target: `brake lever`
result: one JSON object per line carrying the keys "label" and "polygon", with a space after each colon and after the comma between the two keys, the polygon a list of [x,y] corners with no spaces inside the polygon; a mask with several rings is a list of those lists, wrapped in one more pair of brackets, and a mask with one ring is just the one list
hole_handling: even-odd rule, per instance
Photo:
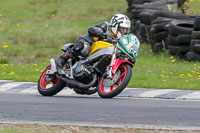
{"label": "brake lever", "polygon": [[118,42],[120,40],[115,38],[114,38],[112,41],[115,46]]}
{"label": "brake lever", "polygon": [[112,36],[107,34],[104,34],[105,39],[103,39],[103,41],[111,43],[113,42]]}

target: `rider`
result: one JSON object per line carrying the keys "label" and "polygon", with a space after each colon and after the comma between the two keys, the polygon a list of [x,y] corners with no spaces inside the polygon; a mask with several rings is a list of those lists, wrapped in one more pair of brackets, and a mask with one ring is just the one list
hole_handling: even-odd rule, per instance
{"label": "rider", "polygon": [[57,59],[56,62],[57,69],[59,74],[64,74],[63,67],[68,58],[76,58],[80,56],[84,56],[85,57],[89,55],[90,49],[91,44],[98,40],[102,40],[106,38],[105,37],[109,35],[115,38],[119,38],[128,35],[131,24],[129,19],[126,15],[120,14],[115,14],[111,19],[110,23],[106,22],[103,22],[93,27],[91,27],[88,29],[88,33],[80,37],[76,42],[71,49],[71,50],[66,52]]}

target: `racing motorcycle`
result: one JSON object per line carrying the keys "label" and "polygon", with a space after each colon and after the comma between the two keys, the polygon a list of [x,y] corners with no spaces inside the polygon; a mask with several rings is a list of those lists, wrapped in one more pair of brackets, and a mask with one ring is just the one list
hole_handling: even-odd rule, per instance
{"label": "racing motorcycle", "polygon": [[[64,66],[64,75],[59,75],[54,59],[50,59],[50,64],[42,74],[38,82],[38,90],[41,95],[46,96],[52,96],[56,94],[61,91],[65,87],[67,87],[74,90],[77,94],[85,94],[90,95],[98,92],[98,95],[103,98],[112,98],[116,96],[122,92],[128,84],[132,76],[132,68],[136,61],[136,57],[138,54],[140,43],[136,36],[130,33],[128,36],[117,39],[109,39],[109,41],[105,39],[102,41],[97,41],[92,44],[90,50],[88,57],[81,57],[75,61],[69,58]],[[72,48],[73,44],[69,43],[64,45],[61,49],[66,52]]]}

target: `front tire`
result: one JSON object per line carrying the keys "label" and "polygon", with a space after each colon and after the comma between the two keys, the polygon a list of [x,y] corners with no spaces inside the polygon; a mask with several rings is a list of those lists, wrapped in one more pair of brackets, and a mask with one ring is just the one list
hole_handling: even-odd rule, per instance
{"label": "front tire", "polygon": [[[104,80],[108,80],[104,78],[106,77],[101,77],[99,84],[97,90],[98,88],[98,93],[100,97],[105,98],[112,98],[116,96],[122,92],[128,84],[131,78],[132,74],[132,67],[128,64],[121,64],[117,70],[120,74],[119,78],[113,85],[109,87],[105,87],[105,85],[103,84],[105,84]],[[113,78],[115,78],[114,76]]]}
{"label": "front tire", "polygon": [[51,77],[48,75],[46,75],[46,72],[51,69],[51,66],[48,66],[44,71],[41,76],[38,82],[38,90],[41,95],[46,96],[52,96],[56,94],[62,90],[66,85],[64,82],[59,79],[54,75],[51,75]]}

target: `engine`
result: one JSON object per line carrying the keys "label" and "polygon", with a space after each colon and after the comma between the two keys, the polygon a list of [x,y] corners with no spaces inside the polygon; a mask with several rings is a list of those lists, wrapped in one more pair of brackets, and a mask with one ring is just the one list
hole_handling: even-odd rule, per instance
{"label": "engine", "polygon": [[76,66],[73,70],[73,77],[77,80],[83,83],[87,83],[86,84],[90,82],[91,81],[93,76],[92,77],[92,73],[94,73],[94,72],[99,74],[103,74],[105,70],[105,69],[110,63],[111,57],[106,55],[102,57],[102,56],[99,57],[94,60],[93,60],[90,62],[89,62],[82,64],[82,62],[80,62],[74,65]]}
{"label": "engine", "polygon": [[75,69],[73,71],[73,75],[75,79],[81,82],[85,83],[89,83],[90,82],[92,78],[92,74],[91,69],[92,67],[90,65],[86,64],[79,64],[81,65],[77,65]]}

